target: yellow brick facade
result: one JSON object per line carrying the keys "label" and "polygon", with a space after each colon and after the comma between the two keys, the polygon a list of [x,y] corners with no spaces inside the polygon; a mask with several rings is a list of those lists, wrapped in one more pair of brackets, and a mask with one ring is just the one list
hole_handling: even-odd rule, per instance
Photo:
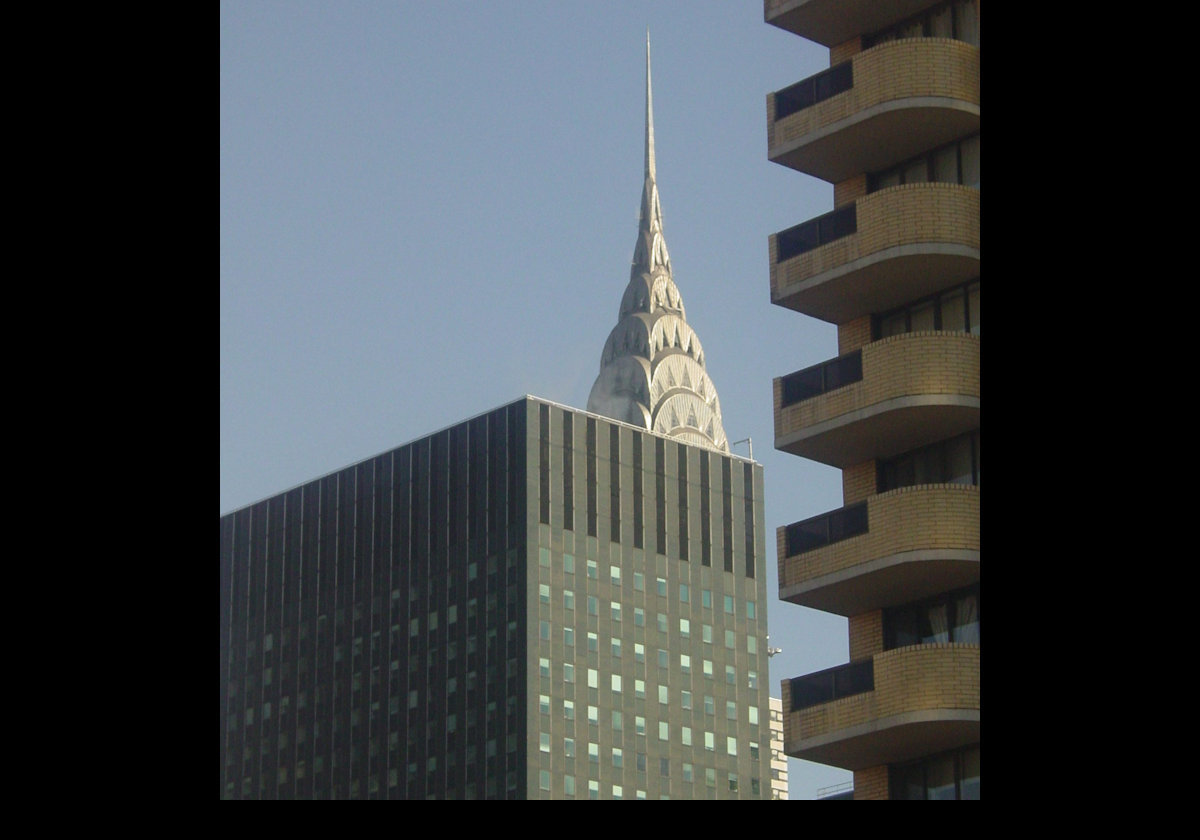
{"label": "yellow brick facade", "polygon": [[862,347],[862,380],[788,406],[782,407],[782,377],[774,380],[775,435],[777,440],[787,435],[833,419],[898,397],[944,395],[966,398],[980,397],[979,337],[965,333],[928,331],[908,333],[889,337]]}
{"label": "yellow brick facade", "polygon": [[785,739],[787,743],[823,736],[910,712],[939,710],[978,711],[980,703],[979,680],[979,645],[943,643],[904,647],[878,653],[873,656],[875,690],[853,695],[789,713],[785,718]]}
{"label": "yellow brick facade", "polygon": [[854,83],[851,89],[776,121],[774,93],[767,96],[768,136],[771,148],[797,140],[875,106],[908,98],[937,97],[979,106],[979,48],[959,41],[937,38],[910,38],[885,43],[858,53],[851,58]]}
{"label": "yellow brick facade", "polygon": [[850,662],[854,662],[869,658],[877,653],[882,652],[884,646],[883,625],[883,610],[875,610],[870,612],[850,617],[848,621],[849,647]]}
{"label": "yellow brick facade", "polygon": [[844,180],[834,185],[834,208],[840,208],[868,194],[868,180],[867,175],[863,173]]}
{"label": "yellow brick facade", "polygon": [[837,332],[839,345],[838,349],[839,355],[854,351],[870,343],[872,339],[872,320],[870,315],[866,315],[838,326]]}
{"label": "yellow brick facade", "polygon": [[889,784],[888,769],[885,764],[854,772],[854,789],[853,800],[858,801],[885,800],[889,799]]}
{"label": "yellow brick facade", "polygon": [[962,185],[931,182],[894,186],[855,199],[857,232],[825,244],[780,263],[778,257],[777,234],[769,237],[770,261],[770,283],[772,299],[778,298],[783,288],[804,282],[825,272],[840,268],[864,257],[901,246],[950,245],[978,249],[980,245],[980,190]]}
{"label": "yellow brick facade", "polygon": [[869,531],[792,557],[786,556],[785,525],[777,529],[779,586],[784,588],[878,559],[906,552],[926,550],[980,551],[980,490],[978,486],[956,484],[907,486],[868,498]]}
{"label": "yellow brick facade", "polygon": [[843,505],[847,506],[863,500],[874,494],[877,486],[876,475],[876,462],[872,460],[844,468],[842,472],[843,490]]}
{"label": "yellow brick facade", "polygon": [[[873,341],[872,319],[979,280],[980,214],[978,175],[980,79],[979,0],[904,4],[846,3],[841,0],[764,0],[767,22],[829,48],[830,68],[851,62],[852,87],[775,120],[776,94],[766,96],[768,159],[833,184],[834,209],[853,208],[854,232],[779,262],[779,234],[768,237],[771,303],[837,325],[837,356],[862,351],[862,379],[783,408],[781,377],[772,385],[776,448],[841,467],[844,506],[866,502],[868,531],[788,557],[785,526],[776,529],[780,596],[847,616],[850,669],[802,681],[806,692],[862,689],[863,665],[870,662],[874,688],[785,714],[785,740],[791,755],[854,770],[854,800],[889,800],[892,762],[908,764],[952,748],[970,750],[978,767],[979,644],[924,644],[886,650],[885,609],[907,607],[915,613],[932,603],[960,604],[969,585],[977,600],[963,613],[948,609],[947,620],[977,627],[980,538],[979,486],[933,483],[877,492],[877,460],[908,452],[935,471],[938,452],[969,459],[970,480],[978,480],[978,412],[980,389],[978,286],[971,287],[969,323],[975,333],[919,331]],[[958,172],[948,171],[932,153],[955,141],[962,155]],[[870,191],[879,173],[898,174],[910,183]],[[978,798],[978,777],[963,781],[962,797]],[[791,679],[783,679],[783,708],[791,710]],[[959,39],[907,36],[935,32]],[[808,519],[818,512],[798,510],[794,519]],[[848,212],[837,219],[848,230]]]}

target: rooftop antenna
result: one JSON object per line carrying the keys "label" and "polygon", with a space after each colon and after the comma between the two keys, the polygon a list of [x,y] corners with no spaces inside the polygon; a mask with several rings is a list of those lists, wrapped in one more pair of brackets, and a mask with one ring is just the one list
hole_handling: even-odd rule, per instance
{"label": "rooftop antenna", "polygon": [[737,441],[730,444],[731,448],[739,444],[744,442],[748,444],[749,448],[749,456],[750,460],[754,460],[753,455],[752,441],[750,437]]}

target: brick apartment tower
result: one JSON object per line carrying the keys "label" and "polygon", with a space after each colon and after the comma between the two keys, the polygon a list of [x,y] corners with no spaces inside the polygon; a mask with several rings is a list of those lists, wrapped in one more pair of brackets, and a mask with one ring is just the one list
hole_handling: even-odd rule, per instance
{"label": "brick apartment tower", "polygon": [[771,303],[838,325],[838,356],[773,380],[775,448],[842,469],[844,507],[777,528],[780,599],[848,617],[850,663],[782,682],[786,752],[791,756],[853,770],[855,799],[978,799],[980,795],[980,197],[979,0],[764,0],[765,22],[830,48],[830,69],[767,96],[768,159],[833,184],[835,210],[769,236]]}

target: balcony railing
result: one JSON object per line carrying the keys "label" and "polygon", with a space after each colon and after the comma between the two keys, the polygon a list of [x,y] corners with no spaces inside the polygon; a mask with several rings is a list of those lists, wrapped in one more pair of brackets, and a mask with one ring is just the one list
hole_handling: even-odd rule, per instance
{"label": "balcony railing", "polygon": [[863,501],[856,504],[789,525],[785,532],[786,556],[791,557],[858,535],[867,533],[869,529],[867,502]]}
{"label": "balcony railing", "polygon": [[776,263],[780,263],[825,244],[857,232],[857,220],[855,204],[851,204],[778,233]]}
{"label": "balcony railing", "polygon": [[863,379],[862,354],[861,349],[793,373],[781,378],[781,409],[789,406]]}
{"label": "balcony railing", "polygon": [[790,680],[791,712],[850,696],[874,690],[874,659],[866,659],[800,677]]}
{"label": "balcony railing", "polygon": [[853,87],[852,62],[847,61],[776,92],[775,97],[775,119],[779,120],[842,92],[849,90]]}

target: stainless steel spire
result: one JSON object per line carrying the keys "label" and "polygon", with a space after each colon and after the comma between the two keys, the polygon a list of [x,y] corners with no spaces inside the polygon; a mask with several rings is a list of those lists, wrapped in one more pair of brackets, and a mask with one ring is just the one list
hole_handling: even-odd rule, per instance
{"label": "stainless steel spire", "polygon": [[707,375],[702,345],[686,320],[682,299],[674,282],[662,226],[662,213],[657,189],[651,84],[649,35],[647,31],[646,58],[646,124],[644,180],[639,229],[629,281],[622,299],[617,324],[609,335],[602,354],[601,368],[589,397],[587,410],[723,452],[729,451],[715,387]]}

